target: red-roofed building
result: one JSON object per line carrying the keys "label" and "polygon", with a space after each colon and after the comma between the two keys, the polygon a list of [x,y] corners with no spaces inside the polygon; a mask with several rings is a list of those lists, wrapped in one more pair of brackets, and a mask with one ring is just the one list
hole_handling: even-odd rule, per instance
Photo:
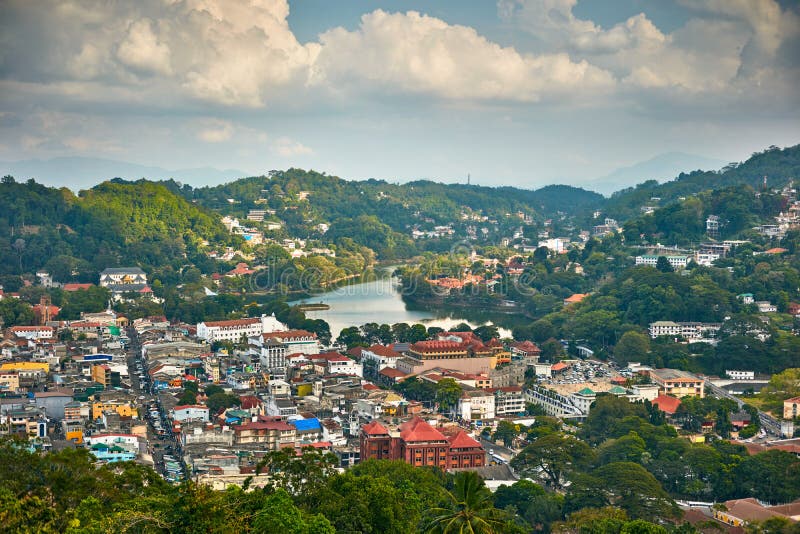
{"label": "red-roofed building", "polygon": [[87,290],[92,287],[94,287],[94,284],[88,283],[67,283],[62,286],[63,291],[72,292],[82,290]]}
{"label": "red-roofed building", "polygon": [[660,395],[652,401],[652,404],[657,407],[662,411],[670,415],[675,414],[677,410],[681,403],[680,399],[667,395]]}
{"label": "red-roofed building", "polygon": [[226,276],[232,277],[243,276],[253,274],[257,271],[250,269],[247,263],[239,262],[235,268],[230,271],[226,273]]}
{"label": "red-roofed building", "polygon": [[764,253],[767,254],[782,254],[787,252],[789,251],[785,248],[777,247],[766,250]]}
{"label": "red-roofed building", "polygon": [[315,367],[319,367],[322,372],[329,375],[346,375],[363,377],[363,366],[348,357],[336,352],[328,352],[320,354],[309,356],[310,360],[314,363]]}
{"label": "red-roofed building", "polygon": [[510,345],[512,355],[523,359],[531,363],[538,363],[541,353],[541,349],[534,343],[528,340],[520,342],[515,342]]}
{"label": "red-roofed building", "polygon": [[401,371],[390,367],[386,367],[378,373],[380,378],[385,382],[391,384],[398,383],[402,381],[407,375]]}
{"label": "red-roofed building", "polygon": [[569,368],[569,364],[568,364],[564,362],[557,362],[551,366],[551,372],[556,373],[562,372]]}
{"label": "red-roofed building", "polygon": [[589,294],[576,293],[567,298],[565,298],[563,302],[564,306],[569,306],[569,305],[578,303],[585,299]]}
{"label": "red-roofed building", "polygon": [[459,467],[479,467],[485,465],[485,453],[479,443],[461,431],[448,437],[419,417],[415,417],[401,424],[395,432],[391,432],[377,421],[373,421],[361,428],[360,451],[362,462],[372,458],[381,459],[399,459],[415,466],[435,466],[444,470]]}

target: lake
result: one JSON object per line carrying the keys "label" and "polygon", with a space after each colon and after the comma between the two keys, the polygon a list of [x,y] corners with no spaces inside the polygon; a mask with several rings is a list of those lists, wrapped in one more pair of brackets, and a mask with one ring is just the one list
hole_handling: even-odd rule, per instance
{"label": "lake", "polygon": [[[396,278],[384,278],[372,281],[342,286],[331,291],[305,299],[289,302],[290,305],[301,304],[322,303],[330,306],[329,310],[310,311],[304,312],[308,318],[325,320],[330,326],[332,339],[336,339],[342,329],[351,326],[360,326],[367,323],[392,324],[404,322],[409,324],[420,323],[427,327],[435,326],[447,329],[460,323],[467,323],[473,328],[486,324],[494,324],[490,320],[481,318],[479,313],[473,314],[465,310],[441,310],[433,311],[408,309],[399,292]],[[510,329],[499,328],[501,337],[511,337]]]}

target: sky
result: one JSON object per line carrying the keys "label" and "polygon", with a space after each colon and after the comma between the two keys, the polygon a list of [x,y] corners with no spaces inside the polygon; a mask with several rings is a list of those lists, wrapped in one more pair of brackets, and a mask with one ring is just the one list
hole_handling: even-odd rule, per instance
{"label": "sky", "polygon": [[240,169],[251,175],[296,166],[354,179],[377,178],[400,182],[423,178],[447,182],[464,181],[469,173],[473,184],[536,187],[557,182],[581,185],[617,169],[669,152],[684,152],[724,161],[740,161],[770,145],[788,146],[800,143],[800,4],[791,0],[554,0],[442,1],[219,0],[55,1],[4,0],[0,5],[0,161],[69,156],[97,157],[175,169],[207,166]]}

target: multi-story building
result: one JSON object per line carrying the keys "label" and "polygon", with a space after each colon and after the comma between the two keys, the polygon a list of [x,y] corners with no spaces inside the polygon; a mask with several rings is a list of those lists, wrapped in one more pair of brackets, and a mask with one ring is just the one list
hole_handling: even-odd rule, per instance
{"label": "multi-story building", "polygon": [[170,410],[170,417],[173,421],[177,421],[182,423],[191,422],[205,422],[209,421],[209,408],[204,405],[179,405]]}
{"label": "multi-story building", "polygon": [[[687,265],[689,261],[689,257],[684,255],[668,255],[663,257],[665,257],[673,269],[676,270],[684,269]],[[658,258],[661,256],[655,255],[643,255],[635,257],[635,265],[645,265],[655,267],[657,266]]]}
{"label": "multi-story building", "polygon": [[472,374],[487,373],[496,367],[497,357],[494,349],[487,347],[481,342],[468,336],[464,333],[443,333],[438,340],[422,341],[414,343],[410,346],[406,357],[397,360],[397,369],[407,374],[415,374],[439,367]]}
{"label": "multi-story building", "polygon": [[381,345],[373,345],[368,348],[361,349],[362,365],[369,361],[374,367],[376,373],[386,368],[396,368],[397,360],[403,356],[401,354],[388,347]]}
{"label": "multi-story building", "polygon": [[252,318],[217,321],[202,322],[197,324],[197,337],[211,343],[218,341],[223,341],[238,342],[245,339],[262,335],[265,332],[277,332],[286,330],[286,326],[278,321],[273,314],[272,316],[263,315],[259,318]]}
{"label": "multi-story building", "polygon": [[783,403],[783,419],[794,419],[800,416],[800,397],[795,397],[785,400]]}
{"label": "multi-story building", "polygon": [[373,421],[362,427],[360,437],[360,457],[362,461],[374,458],[383,459],[402,460],[414,466],[436,466],[443,470],[466,467],[480,467],[485,465],[485,452],[479,443],[462,430],[447,436],[419,417],[415,417],[403,423],[395,430],[390,432],[386,427],[377,421]]}
{"label": "multi-story building", "polygon": [[[136,407],[130,402],[118,400],[110,400],[106,401],[102,401],[92,402],[91,407],[91,416],[92,420],[96,420],[102,417],[103,413],[109,411],[114,412],[123,417],[131,417],[136,418],[138,415]],[[70,410],[70,417],[74,416],[74,411]],[[65,418],[67,417],[65,407]]]}
{"label": "multi-story building", "polygon": [[484,389],[470,388],[464,388],[460,399],[457,406],[457,412],[459,417],[466,421],[472,421],[490,419],[495,419],[495,396],[493,392]]}
{"label": "multi-story building", "polygon": [[525,360],[528,365],[533,365],[538,363],[541,352],[541,349],[533,342],[526,340],[527,341],[515,342],[510,345],[512,356],[512,358],[519,358]]}
{"label": "multi-story building", "polygon": [[8,329],[8,331],[17,337],[29,340],[46,339],[52,339],[54,336],[54,328],[51,326],[13,326]]}
{"label": "multi-story building", "polygon": [[672,369],[654,369],[647,372],[653,382],[658,385],[663,393],[669,395],[679,398],[686,396],[697,396],[704,399],[705,393],[705,380],[691,373],[685,371]]}
{"label": "multi-story building", "polygon": [[286,447],[294,447],[296,440],[296,428],[282,420],[265,418],[257,418],[257,421],[251,421],[232,427],[234,434],[234,444],[242,444],[255,443],[264,445],[267,450],[280,450]]}
{"label": "multi-story building", "polygon": [[715,337],[722,325],[717,323],[684,322],[662,321],[657,321],[649,324],[649,335],[654,339],[661,336],[680,337],[689,340],[695,340]]}
{"label": "multi-story building", "polygon": [[519,415],[525,412],[525,399],[521,386],[507,386],[505,387],[494,388],[495,404],[495,412],[497,417]]}
{"label": "multi-story building", "polygon": [[15,370],[0,370],[0,392],[5,393],[17,393],[20,388],[19,372]]}
{"label": "multi-story building", "polygon": [[348,357],[338,353],[332,352],[310,356],[311,361],[328,375],[345,375],[363,377],[363,368],[361,364]]}

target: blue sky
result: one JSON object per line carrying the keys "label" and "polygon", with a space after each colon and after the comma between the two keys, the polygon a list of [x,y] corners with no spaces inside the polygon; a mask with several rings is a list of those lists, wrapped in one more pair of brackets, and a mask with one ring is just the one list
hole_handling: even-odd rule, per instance
{"label": "blue sky", "polygon": [[796,3],[771,0],[553,0],[332,2],[327,0],[173,0],[106,3],[8,0],[0,9],[0,161],[84,155],[172,168],[211,166],[255,173],[291,167],[311,168],[348,178],[381,178],[393,181],[429,178],[447,182],[462,181],[469,172],[474,183],[537,187],[554,182],[585,184],[614,170],[668,152],[688,152],[723,161],[737,161],[769,145],[787,146],[800,142],[800,52],[800,14]]}

